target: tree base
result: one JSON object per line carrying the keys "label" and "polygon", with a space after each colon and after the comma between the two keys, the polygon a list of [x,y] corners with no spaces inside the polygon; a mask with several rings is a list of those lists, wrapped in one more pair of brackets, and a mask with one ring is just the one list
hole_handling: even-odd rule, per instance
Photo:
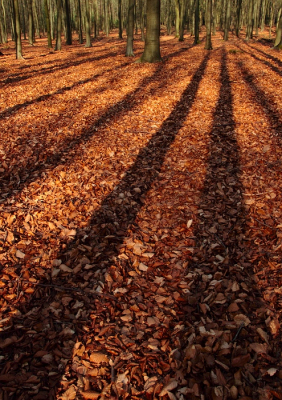
{"label": "tree base", "polygon": [[154,63],[163,62],[163,59],[161,58],[152,59],[148,60],[144,58],[143,57],[142,55],[138,60],[135,61],[135,63]]}

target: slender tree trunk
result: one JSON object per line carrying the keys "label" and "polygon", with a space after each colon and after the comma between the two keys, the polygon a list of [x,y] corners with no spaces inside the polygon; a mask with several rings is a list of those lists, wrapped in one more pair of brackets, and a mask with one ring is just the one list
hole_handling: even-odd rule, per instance
{"label": "slender tree trunk", "polygon": [[47,34],[48,40],[48,48],[52,48],[51,28],[50,21],[50,16],[49,11],[48,4],[47,0],[44,0],[45,17],[46,19]]}
{"label": "slender tree trunk", "polygon": [[194,45],[197,45],[199,42],[199,0],[195,0],[195,29],[195,34]]}
{"label": "slender tree trunk", "polygon": [[266,9],[266,0],[262,0],[261,9],[261,24],[260,29],[261,27],[261,31],[264,31],[265,27],[265,23]]}
{"label": "slender tree trunk", "polygon": [[78,0],[78,9],[79,25],[79,43],[82,44],[83,44],[83,40],[82,27],[82,19],[81,8],[81,4],[80,0]]}
{"label": "slender tree trunk", "polygon": [[62,50],[61,49],[61,40],[62,22],[62,0],[57,0],[57,26],[56,43],[55,50],[58,51]]}
{"label": "slender tree trunk", "polygon": [[122,0],[118,0],[118,16],[119,32],[119,38],[122,39],[122,35],[123,31],[122,26],[122,9],[121,11],[122,4]]}
{"label": "slender tree trunk", "polygon": [[167,18],[166,24],[167,28],[167,34],[170,35],[171,35],[171,0],[168,0],[167,3],[167,10],[166,14]]}
{"label": "slender tree trunk", "polygon": [[20,18],[19,11],[19,7],[18,0],[13,0],[14,16],[15,33],[16,51],[16,59],[23,59],[22,50],[21,35]]}
{"label": "slender tree trunk", "polygon": [[212,22],[212,0],[207,0],[206,15],[206,40],[205,49],[208,50],[212,50],[211,34]]}
{"label": "slender tree trunk", "polygon": [[126,55],[127,57],[131,57],[134,56],[133,48],[134,30],[134,14],[135,0],[128,0],[128,16],[127,35],[127,40]]}
{"label": "slender tree trunk", "polygon": [[141,41],[145,41],[145,17],[144,2],[142,1],[139,2],[140,6],[140,21],[141,37]]}
{"label": "slender tree trunk", "polygon": [[224,40],[227,41],[228,41],[230,26],[231,8],[231,0],[227,0],[226,5],[226,13],[225,17],[224,32]]}
{"label": "slender tree trunk", "polygon": [[254,9],[254,23],[255,35],[258,36],[259,20],[259,12],[260,4],[260,0],[255,0]]}
{"label": "slender tree trunk", "polygon": [[40,37],[40,31],[39,26],[38,15],[35,2],[33,1],[35,0],[31,0],[32,7],[33,25],[33,44],[35,41],[35,33],[36,31],[37,37]]}
{"label": "slender tree trunk", "polygon": [[253,24],[254,4],[254,0],[249,0],[248,20],[247,24],[246,39],[247,41],[251,39],[253,36]]}
{"label": "slender tree trunk", "polygon": [[69,0],[65,0],[65,4],[66,22],[66,44],[68,45],[72,45],[72,37],[71,22],[70,7]]}
{"label": "slender tree trunk", "polygon": [[280,12],[280,16],[279,18],[278,25],[274,47],[276,49],[281,49],[282,47],[282,12]]}
{"label": "slender tree trunk", "polygon": [[241,24],[241,16],[242,4],[242,0],[238,0],[237,2],[236,17],[236,29],[235,27],[236,36],[239,37]]}
{"label": "slender tree trunk", "polygon": [[2,36],[5,43],[8,43],[7,25],[6,22],[6,12],[4,4],[4,0],[2,0],[1,5],[2,11],[3,23],[2,21],[3,25]]}
{"label": "slender tree trunk", "polygon": [[[180,0],[175,0],[175,37],[178,38],[179,38],[180,24]],[[151,0],[147,0],[149,1]]]}
{"label": "slender tree trunk", "polygon": [[108,4],[108,0],[104,0],[104,29],[107,37],[108,35],[109,37],[109,15]]}
{"label": "slender tree trunk", "polygon": [[143,54],[137,62],[147,62],[152,63],[161,61],[160,44],[160,0],[147,0],[147,7],[146,11],[147,17],[147,29],[146,33],[145,46]]}
{"label": "slender tree trunk", "polygon": [[92,47],[91,38],[91,30],[90,19],[89,4],[89,0],[86,0],[85,3],[85,18],[86,42],[85,47]]}
{"label": "slender tree trunk", "polygon": [[33,45],[34,41],[34,24],[33,15],[32,4],[32,0],[27,0],[28,16],[28,40],[30,45]]}
{"label": "slender tree trunk", "polygon": [[179,41],[184,41],[184,28],[185,10],[185,0],[179,0],[180,9],[179,22]]}
{"label": "slender tree trunk", "polygon": [[274,7],[271,1],[270,6],[270,17],[269,32],[269,38],[271,38],[272,34],[272,30],[274,15]]}
{"label": "slender tree trunk", "polygon": [[[26,40],[26,29],[25,18],[24,7],[23,2],[20,3],[21,19],[21,23],[22,27],[23,35],[24,36],[23,39]],[[0,19],[1,21],[1,17],[0,15]]]}

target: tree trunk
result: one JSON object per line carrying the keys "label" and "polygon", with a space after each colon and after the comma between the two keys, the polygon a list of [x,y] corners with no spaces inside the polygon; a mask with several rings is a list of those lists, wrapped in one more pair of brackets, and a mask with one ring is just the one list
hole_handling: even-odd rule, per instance
{"label": "tree trunk", "polygon": [[48,42],[48,48],[52,48],[51,28],[50,22],[50,18],[48,6],[47,0],[44,0],[45,15],[46,21],[47,32]]}
{"label": "tree trunk", "polygon": [[184,28],[185,10],[185,0],[179,0],[180,9],[179,24],[179,41],[184,41]]}
{"label": "tree trunk", "polygon": [[248,20],[247,24],[246,39],[247,41],[253,37],[253,17],[254,11],[253,13],[254,5],[254,0],[249,0]]}
{"label": "tree trunk", "polygon": [[266,8],[266,0],[262,0],[261,9],[261,27],[260,25],[261,31],[264,31],[265,26],[265,22]]}
{"label": "tree trunk", "polygon": [[57,26],[56,43],[55,50],[58,51],[62,50],[61,49],[61,39],[62,21],[62,0],[57,0]]}
{"label": "tree trunk", "polygon": [[4,42],[7,43],[8,43],[7,25],[6,22],[6,12],[4,4],[4,0],[2,0],[1,5],[2,10],[3,24],[2,37]]}
{"label": "tree trunk", "polygon": [[90,48],[88,47],[92,47],[91,38],[91,32],[90,17],[89,4],[89,0],[86,0],[85,3],[85,24],[86,38],[86,42],[85,47]]}
{"label": "tree trunk", "polygon": [[270,6],[270,17],[269,32],[269,38],[271,38],[272,34],[273,19],[274,17],[274,7],[271,1]]}
{"label": "tree trunk", "polygon": [[66,44],[68,45],[72,45],[72,37],[71,22],[70,7],[69,0],[65,0],[65,4],[66,20]]}
{"label": "tree trunk", "polygon": [[33,15],[32,4],[32,0],[27,0],[28,14],[28,40],[30,45],[33,45],[34,41],[34,24]]}
{"label": "tree trunk", "polygon": [[197,45],[199,42],[199,0],[195,0],[195,28],[194,26],[195,34],[194,45]]}
{"label": "tree trunk", "polygon": [[18,0],[13,0],[14,16],[15,32],[16,52],[16,59],[23,59],[22,51],[21,36],[20,18],[19,13],[19,7]]}
{"label": "tree trunk", "polygon": [[118,17],[119,33],[119,38],[122,39],[122,35],[123,31],[122,26],[122,9],[121,11],[122,4],[122,0],[118,0]]}
{"label": "tree trunk", "polygon": [[141,37],[141,41],[145,42],[145,23],[144,6],[144,2],[142,1],[139,2],[140,6],[140,21]]}
{"label": "tree trunk", "polygon": [[167,18],[166,24],[167,30],[167,34],[170,35],[171,35],[171,0],[168,0],[167,3],[167,10],[166,14]]}
{"label": "tree trunk", "polygon": [[134,30],[134,14],[135,0],[128,0],[128,16],[127,35],[127,40],[126,55],[127,57],[131,57],[134,56],[133,48]]}
{"label": "tree trunk", "polygon": [[276,49],[281,49],[282,47],[282,12],[280,12],[280,16],[279,18],[278,25],[274,47]]}
{"label": "tree trunk", "polygon": [[228,41],[229,32],[230,26],[231,8],[231,0],[227,0],[226,5],[226,13],[225,17],[224,32],[224,40],[227,41]]}
{"label": "tree trunk", "polygon": [[80,0],[78,0],[78,9],[79,25],[79,43],[82,44],[83,44],[83,40],[82,27],[82,19],[81,8],[81,4]]}
{"label": "tree trunk", "polygon": [[178,38],[179,38],[180,24],[180,0],[175,0],[175,37]]}
{"label": "tree trunk", "polygon": [[211,34],[212,26],[212,0],[207,0],[206,15],[206,40],[205,49],[208,50],[212,50]]}
{"label": "tree trunk", "polygon": [[[22,2],[20,3],[21,13],[21,19],[22,25],[23,37],[24,35],[23,39],[26,40],[26,28],[25,19],[24,6]],[[1,21],[1,17],[0,15],[0,19]]]}
{"label": "tree trunk", "polygon": [[235,27],[236,36],[239,37],[241,24],[241,16],[242,4],[242,0],[238,0],[237,4],[236,15],[236,29]]}
{"label": "tree trunk", "polygon": [[144,52],[138,62],[148,62],[150,63],[162,61],[161,57],[160,48],[160,0],[147,0],[147,7],[146,11],[147,17],[147,25],[146,23],[147,28],[146,35]]}
{"label": "tree trunk", "polygon": [[34,0],[31,1],[32,6],[33,24],[34,24],[33,33],[33,42],[35,42],[35,30],[37,34],[37,37],[40,37],[40,32],[38,18],[38,14]]}
{"label": "tree trunk", "polygon": [[109,15],[108,4],[108,0],[104,0],[104,29],[106,36],[109,36]]}

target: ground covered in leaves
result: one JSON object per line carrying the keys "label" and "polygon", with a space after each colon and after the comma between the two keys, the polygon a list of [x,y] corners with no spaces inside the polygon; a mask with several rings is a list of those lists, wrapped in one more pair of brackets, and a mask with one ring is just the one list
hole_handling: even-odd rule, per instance
{"label": "ground covered in leaves", "polygon": [[[192,37],[180,43],[171,36],[161,36],[163,62],[154,65],[138,64],[124,57],[125,45],[116,35],[98,40],[90,50],[76,44],[59,53],[49,52],[43,39],[33,47],[24,46],[25,61],[15,61],[13,48],[3,49],[0,68],[0,137],[0,396],[0,400],[143,399],[214,399],[282,399],[281,317],[282,299],[281,248],[282,244],[282,54],[271,49],[271,43],[261,37],[248,43],[234,37],[226,44],[219,33],[213,40],[214,51],[204,51],[204,41],[194,48]],[[136,58],[142,53],[143,43],[135,41]]]}

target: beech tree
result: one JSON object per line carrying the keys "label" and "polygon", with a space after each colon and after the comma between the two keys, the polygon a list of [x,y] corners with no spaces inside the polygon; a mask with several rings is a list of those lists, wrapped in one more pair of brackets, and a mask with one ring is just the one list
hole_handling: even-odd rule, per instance
{"label": "beech tree", "polygon": [[152,63],[161,61],[160,44],[160,0],[148,0],[147,3],[146,13],[147,13],[146,35],[144,51],[141,57],[137,62],[147,62]]}
{"label": "beech tree", "polygon": [[280,12],[280,16],[279,18],[278,25],[274,47],[276,49],[281,49],[282,47],[282,12]]}
{"label": "beech tree", "polygon": [[212,50],[211,34],[212,28],[212,0],[207,0],[206,13],[206,40],[205,49],[208,50]]}
{"label": "beech tree", "polygon": [[15,29],[15,33],[16,53],[16,59],[23,59],[22,51],[21,34],[20,18],[19,11],[19,7],[18,0],[13,0],[14,21]]}
{"label": "beech tree", "polygon": [[134,56],[133,48],[134,30],[134,14],[135,0],[128,0],[128,14],[127,33],[127,39],[126,56],[129,57]]}

